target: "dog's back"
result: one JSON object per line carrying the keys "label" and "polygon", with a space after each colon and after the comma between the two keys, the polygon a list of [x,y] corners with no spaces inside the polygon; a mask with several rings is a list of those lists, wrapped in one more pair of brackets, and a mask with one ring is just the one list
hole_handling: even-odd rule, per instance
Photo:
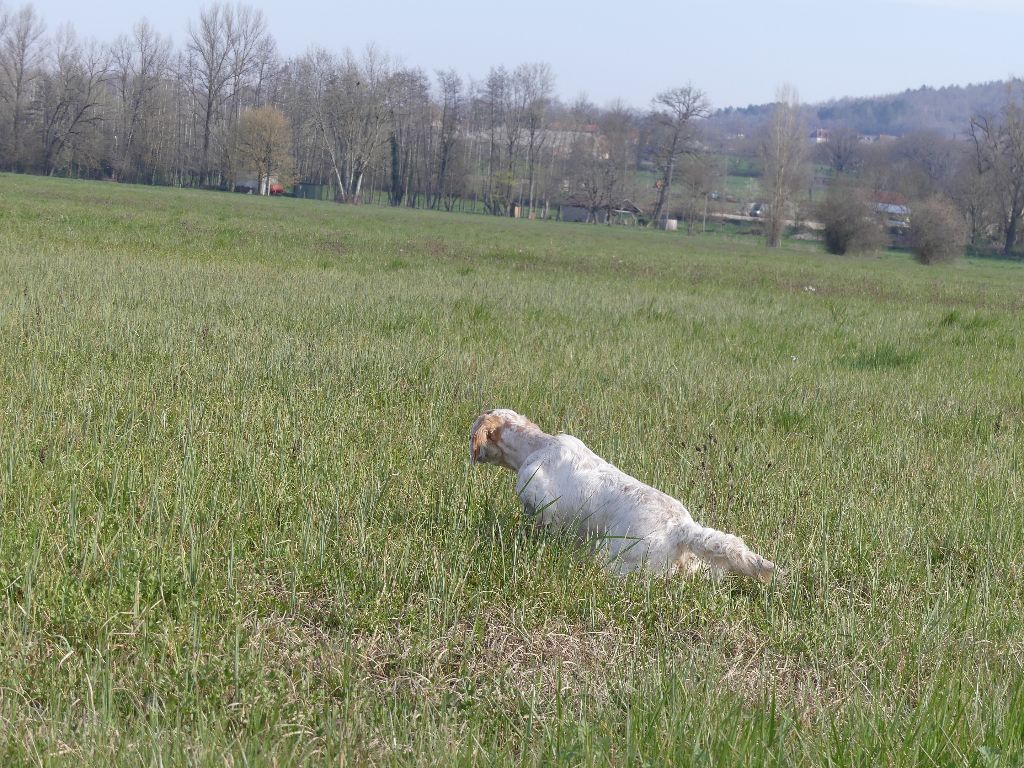
{"label": "dog's back", "polygon": [[644,562],[661,569],[671,566],[677,558],[670,535],[675,529],[692,521],[689,511],[676,499],[632,477],[598,456],[579,440],[569,435],[558,435],[556,441],[529,457],[520,469],[516,491],[526,509],[537,515],[537,523],[552,528],[574,530],[582,540],[599,538],[619,571],[630,571]]}
{"label": "dog's back", "polygon": [[696,524],[682,502],[628,475],[592,452],[581,440],[569,435],[550,435],[514,411],[499,409],[480,415],[470,434],[470,453],[472,460],[497,464],[517,472],[516,492],[527,512],[536,515],[537,524],[572,531],[582,539],[591,541],[606,552],[616,569],[625,574],[643,565],[666,574],[690,569],[695,557],[718,571],[733,571],[764,581],[771,580],[776,566],[748,548],[740,537]]}

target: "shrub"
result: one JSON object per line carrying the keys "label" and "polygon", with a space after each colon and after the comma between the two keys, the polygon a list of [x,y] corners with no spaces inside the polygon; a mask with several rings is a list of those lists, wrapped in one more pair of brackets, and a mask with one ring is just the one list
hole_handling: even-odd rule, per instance
{"label": "shrub", "polygon": [[842,255],[849,253],[869,251],[882,247],[885,241],[881,224],[874,211],[868,196],[858,189],[846,183],[837,182],[830,187],[825,202],[819,207],[818,216],[824,227],[824,236],[826,248],[830,253]]}
{"label": "shrub", "polygon": [[967,240],[967,228],[962,218],[952,204],[942,199],[933,198],[914,205],[911,210],[910,229],[911,248],[918,260],[924,264],[933,264],[953,261],[962,254]]}

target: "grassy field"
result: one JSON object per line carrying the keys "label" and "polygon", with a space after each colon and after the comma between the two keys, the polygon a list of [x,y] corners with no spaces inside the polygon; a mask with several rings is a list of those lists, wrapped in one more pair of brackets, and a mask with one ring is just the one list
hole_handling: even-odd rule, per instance
{"label": "grassy field", "polygon": [[[0,226],[0,764],[11,765],[859,765],[1021,765],[1024,761],[1024,266],[978,260],[925,269],[900,253],[845,260],[798,243],[770,253],[754,238],[678,234],[2,176]],[[468,427],[480,409],[514,407],[550,430],[570,430],[621,468],[682,498],[701,522],[736,532],[789,573],[776,584],[610,577],[569,542],[528,531],[506,471],[467,464]]]}

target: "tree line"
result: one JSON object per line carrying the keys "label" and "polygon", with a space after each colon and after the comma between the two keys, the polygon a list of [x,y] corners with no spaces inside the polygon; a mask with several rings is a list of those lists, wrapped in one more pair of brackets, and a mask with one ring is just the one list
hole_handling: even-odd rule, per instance
{"label": "tree line", "polygon": [[1002,85],[1002,99],[997,107],[981,110],[963,120],[960,131],[951,135],[923,129],[900,136],[866,136],[848,125],[832,123],[829,128],[811,132],[806,108],[801,106],[793,89],[782,88],[753,135],[738,133],[730,112],[723,121],[714,116],[704,127],[705,143],[743,169],[740,174],[758,176],[765,207],[765,237],[769,245],[777,244],[784,228],[810,220],[825,225],[826,246],[838,253],[870,249],[884,241],[887,206],[906,210],[909,223],[932,230],[896,232],[898,241],[916,238],[932,243],[937,231],[956,248],[967,244],[980,251],[997,250],[1007,255],[1016,253],[1024,211],[1024,82],[1013,80]]}
{"label": "tree line", "polygon": [[1018,85],[1009,85],[1002,107],[971,116],[957,137],[924,132],[872,144],[850,128],[832,123],[828,141],[814,147],[808,137],[807,113],[792,90],[781,90],[753,136],[736,135],[729,110],[713,113],[705,93],[691,84],[663,91],[642,111],[617,102],[601,108],[582,97],[568,104],[555,96],[555,73],[543,62],[491,67],[482,78],[401,65],[372,46],[360,54],[314,49],[293,57],[282,57],[261,11],[243,4],[213,3],[188,22],[180,47],[143,20],[109,43],[83,40],[67,25],[52,32],[30,4],[0,12],[0,168],[11,171],[153,184],[234,189],[255,177],[258,192],[270,191],[270,179],[303,183],[342,202],[374,201],[444,210],[467,209],[499,215],[547,216],[554,205],[574,205],[591,221],[610,221],[620,213],[651,223],[675,216],[692,223],[714,209],[732,162],[759,176],[767,213],[766,241],[777,246],[788,225],[820,215],[820,208],[804,204],[802,193],[823,173],[837,190],[857,189],[864,196],[896,191],[915,201],[937,198],[957,211],[973,244],[1014,251],[1024,208],[1024,105]]}
{"label": "tree line", "polygon": [[[960,131],[953,135],[921,130],[885,140],[865,141],[865,137],[841,125],[829,131],[827,142],[818,146],[812,156],[829,174],[829,193],[835,200],[852,197],[875,201],[895,195],[910,208],[910,219],[946,220],[942,230],[950,240],[961,241],[980,250],[994,249],[1008,255],[1016,251],[1024,209],[1024,84],[1014,80],[1004,84],[1001,106],[975,113],[965,120]],[[819,209],[818,218],[826,219]]]}
{"label": "tree line", "polygon": [[143,183],[233,189],[240,178],[256,175],[327,186],[339,202],[357,202],[382,193],[392,205],[416,205],[450,210],[469,201],[484,211],[503,216],[517,206],[522,214],[544,213],[554,201],[575,203],[597,218],[637,194],[636,169],[641,166],[661,181],[656,207],[658,215],[665,209],[681,158],[695,151],[694,123],[709,113],[705,96],[691,85],[664,92],[647,113],[619,105],[602,109],[582,98],[568,105],[554,96],[555,75],[544,62],[492,67],[481,79],[466,78],[453,70],[433,72],[399,65],[372,46],[360,55],[314,48],[297,57],[282,58],[261,11],[245,5],[214,3],[189,22],[180,48],[144,20],[108,44],[81,40],[69,26],[51,33],[30,4],[0,14],[0,165],[4,170]]}

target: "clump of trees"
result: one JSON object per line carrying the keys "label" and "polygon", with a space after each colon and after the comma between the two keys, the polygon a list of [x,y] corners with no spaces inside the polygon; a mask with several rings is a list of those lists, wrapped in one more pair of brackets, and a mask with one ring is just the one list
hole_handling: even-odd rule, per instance
{"label": "clump of trees", "polygon": [[1018,95],[1020,84],[1012,84],[1008,93],[1007,102],[997,115],[978,115],[971,119],[969,134],[974,148],[977,175],[990,192],[990,209],[999,228],[1003,254],[1009,254],[1015,246],[1020,222],[1024,212],[1024,107]]}
{"label": "clump of trees", "polygon": [[[970,99],[980,105],[971,116],[960,89],[928,90],[931,108],[948,94],[950,103],[928,114],[942,114],[942,133],[921,118],[909,122],[903,135],[860,134],[854,127],[847,112],[826,105],[817,107],[800,106],[797,118],[814,121],[811,126],[827,129],[814,144],[810,129],[803,134],[804,148],[810,151],[817,165],[802,191],[796,183],[789,206],[811,192],[817,200],[823,189],[838,184],[853,185],[872,202],[897,199],[903,202],[941,198],[953,206],[964,223],[968,244],[977,251],[997,250],[1007,255],[1021,254],[1020,235],[1024,213],[1024,83],[1016,79],[1007,84],[979,86],[970,92],[984,92],[984,98]],[[727,111],[723,117],[714,116],[708,121],[713,142],[731,153],[731,164],[754,168],[756,158],[763,166],[762,195],[770,216],[774,177],[773,168],[784,153],[773,149],[786,146],[774,139],[780,135],[777,126],[786,122],[785,100],[778,98],[775,104]],[[894,230],[889,233],[897,243],[907,244],[907,233]],[[963,115],[952,131],[946,127],[950,113]],[[776,241],[777,226],[768,226],[768,241]],[[752,135],[761,135],[757,149],[750,148]],[[842,249],[842,237],[829,243],[833,249]],[[832,227],[838,235],[843,228]]]}
{"label": "clump of trees", "polygon": [[[578,206],[591,221],[611,221],[624,211],[650,223],[682,215],[690,232],[714,204],[723,171],[760,177],[767,245],[779,246],[787,221],[800,218],[825,183],[837,188],[821,209],[829,249],[839,252],[870,248],[876,239],[863,206],[885,195],[910,200],[943,199],[957,211],[971,246],[1016,253],[1024,208],[1024,94],[1019,83],[1010,83],[1002,104],[966,119],[958,136],[917,131],[903,136],[865,137],[837,120],[843,110],[802,106],[793,87],[780,89],[773,104],[740,111],[757,121],[736,132],[738,110],[713,115],[705,94],[692,84],[660,91],[646,111],[616,103],[602,109],[585,100],[565,104],[555,96],[555,74],[543,62],[491,67],[481,78],[469,78],[451,70],[432,73],[400,64],[372,47],[360,54],[315,49],[289,59],[280,55],[262,12],[243,4],[213,3],[188,24],[181,47],[143,21],[108,44],[82,40],[68,27],[52,33],[31,5],[0,11],[0,170],[231,190],[242,175],[298,180],[351,204],[371,200],[393,205],[546,217],[559,207]],[[814,174],[808,115],[825,121],[829,140],[818,145]]]}
{"label": "clump of trees", "polygon": [[291,182],[293,174],[291,126],[284,114],[273,107],[259,107],[243,112],[240,116],[234,142],[240,163],[245,167],[253,169],[256,173],[257,189],[261,195],[270,194],[271,178],[276,178],[282,184]]}
{"label": "clump of trees", "polygon": [[[418,68],[401,65],[372,47],[360,54],[314,49],[290,59],[280,56],[263,12],[247,5],[214,2],[188,23],[181,48],[143,21],[108,44],[83,41],[65,29],[52,36],[30,4],[12,12],[0,8],[0,169],[132,182],[232,189],[241,176],[286,177],[329,188],[338,202],[386,201],[391,204],[451,210],[466,206],[496,215],[548,215],[553,204],[577,204],[603,220],[621,206],[640,205],[651,221],[679,200],[679,163],[699,153],[698,128],[710,111],[705,95],[693,85],[663,91],[647,112],[616,105],[603,109],[584,101],[567,105],[555,98],[555,75],[544,62],[492,67],[477,80],[448,69],[431,75]],[[655,170],[663,183],[656,192],[637,179],[639,168]]]}

